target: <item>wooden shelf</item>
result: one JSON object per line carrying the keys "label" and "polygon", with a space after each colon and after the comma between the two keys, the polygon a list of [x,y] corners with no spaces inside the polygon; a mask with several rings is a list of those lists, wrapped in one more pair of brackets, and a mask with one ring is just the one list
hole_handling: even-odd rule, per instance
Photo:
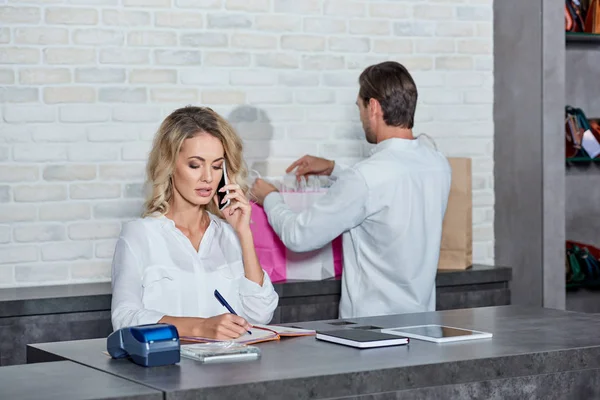
{"label": "wooden shelf", "polygon": [[600,45],[600,34],[595,34],[579,32],[565,32],[566,36],[566,43],[587,43]]}

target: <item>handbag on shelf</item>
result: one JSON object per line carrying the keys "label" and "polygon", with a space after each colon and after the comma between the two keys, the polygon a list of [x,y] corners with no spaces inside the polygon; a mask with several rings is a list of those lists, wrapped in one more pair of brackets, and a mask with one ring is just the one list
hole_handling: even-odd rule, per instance
{"label": "handbag on shelf", "polygon": [[582,286],[582,282],[586,279],[582,272],[576,256],[575,255],[573,250],[568,248],[566,252],[566,288],[577,288]]}
{"label": "handbag on shelf", "polygon": [[592,119],[588,119],[588,120],[590,127],[591,130],[596,137],[600,139],[600,119],[594,118]]}
{"label": "handbag on shelf", "polygon": [[600,155],[600,130],[600,126],[594,119],[594,126],[590,123],[583,110],[567,105],[565,109],[565,154],[567,159],[572,158],[582,158],[593,159]]}
{"label": "handbag on shelf", "polygon": [[600,33],[600,0],[591,0],[588,5],[585,16],[584,30],[588,33]]}
{"label": "handbag on shelf", "polygon": [[585,30],[584,16],[581,3],[579,0],[565,0],[565,30],[569,32],[584,32]]}
{"label": "handbag on shelf", "polygon": [[565,118],[565,155],[567,159],[577,157],[581,148],[580,133],[577,123],[574,117],[567,114]]}
{"label": "handbag on shelf", "polygon": [[596,288],[600,287],[600,262],[598,261],[600,257],[600,249],[588,244],[566,240],[566,262],[565,266],[566,280],[566,286],[571,289],[584,287],[589,288]]}
{"label": "handbag on shelf", "polygon": [[[569,32],[573,31],[574,27],[574,21],[571,15],[569,7],[565,3],[565,32]],[[565,2],[568,3],[568,2],[569,1]]]}
{"label": "handbag on shelf", "polygon": [[564,12],[565,14],[565,32],[582,32],[594,34],[600,34],[600,0],[565,0]]}

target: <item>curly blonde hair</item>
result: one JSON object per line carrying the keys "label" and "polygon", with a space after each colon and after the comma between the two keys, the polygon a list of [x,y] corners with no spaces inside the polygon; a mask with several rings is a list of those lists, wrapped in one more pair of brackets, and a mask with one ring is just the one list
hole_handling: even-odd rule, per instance
{"label": "curly blonde hair", "polygon": [[[174,191],[172,178],[180,149],[185,139],[192,138],[201,133],[206,133],[220,140],[224,149],[224,155],[227,165],[228,175],[232,183],[237,183],[245,194],[248,189],[246,182],[247,168],[243,158],[243,146],[242,141],[233,128],[225,119],[208,107],[185,106],[171,113],[162,123],[154,139],[147,166],[147,184],[151,189],[144,206],[143,217],[158,213],[162,215],[168,213]],[[212,201],[204,207],[212,214],[223,217],[217,206]]]}

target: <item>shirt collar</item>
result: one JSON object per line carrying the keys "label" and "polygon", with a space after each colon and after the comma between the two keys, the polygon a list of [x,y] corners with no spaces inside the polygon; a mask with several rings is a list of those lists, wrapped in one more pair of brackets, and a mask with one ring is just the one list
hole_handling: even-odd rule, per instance
{"label": "shirt collar", "polygon": [[[167,217],[163,214],[158,213],[160,212],[155,212],[150,215],[150,217],[155,218],[160,222],[163,227],[176,228],[174,221]],[[220,218],[211,213],[207,211],[210,219],[209,228],[211,225],[215,225],[215,227],[220,228],[222,222]]]}
{"label": "shirt collar", "polygon": [[370,150],[370,155],[373,155],[384,150],[388,149],[409,150],[414,149],[419,146],[419,141],[418,137],[414,139],[390,138],[385,140],[379,143]]}

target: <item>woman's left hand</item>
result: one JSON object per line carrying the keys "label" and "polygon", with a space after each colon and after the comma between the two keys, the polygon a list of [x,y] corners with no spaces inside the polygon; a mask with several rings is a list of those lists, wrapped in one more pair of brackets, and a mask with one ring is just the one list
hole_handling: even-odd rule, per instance
{"label": "woman's left hand", "polygon": [[[225,196],[224,201],[230,200],[230,205],[223,210],[222,213],[226,220],[234,229],[238,234],[247,232],[250,226],[251,206],[248,200],[242,191],[239,185],[235,184],[230,184],[225,186],[221,190],[222,192],[229,191],[229,194]],[[218,196],[214,196],[216,205],[217,203],[219,207],[223,204],[218,204]]]}

